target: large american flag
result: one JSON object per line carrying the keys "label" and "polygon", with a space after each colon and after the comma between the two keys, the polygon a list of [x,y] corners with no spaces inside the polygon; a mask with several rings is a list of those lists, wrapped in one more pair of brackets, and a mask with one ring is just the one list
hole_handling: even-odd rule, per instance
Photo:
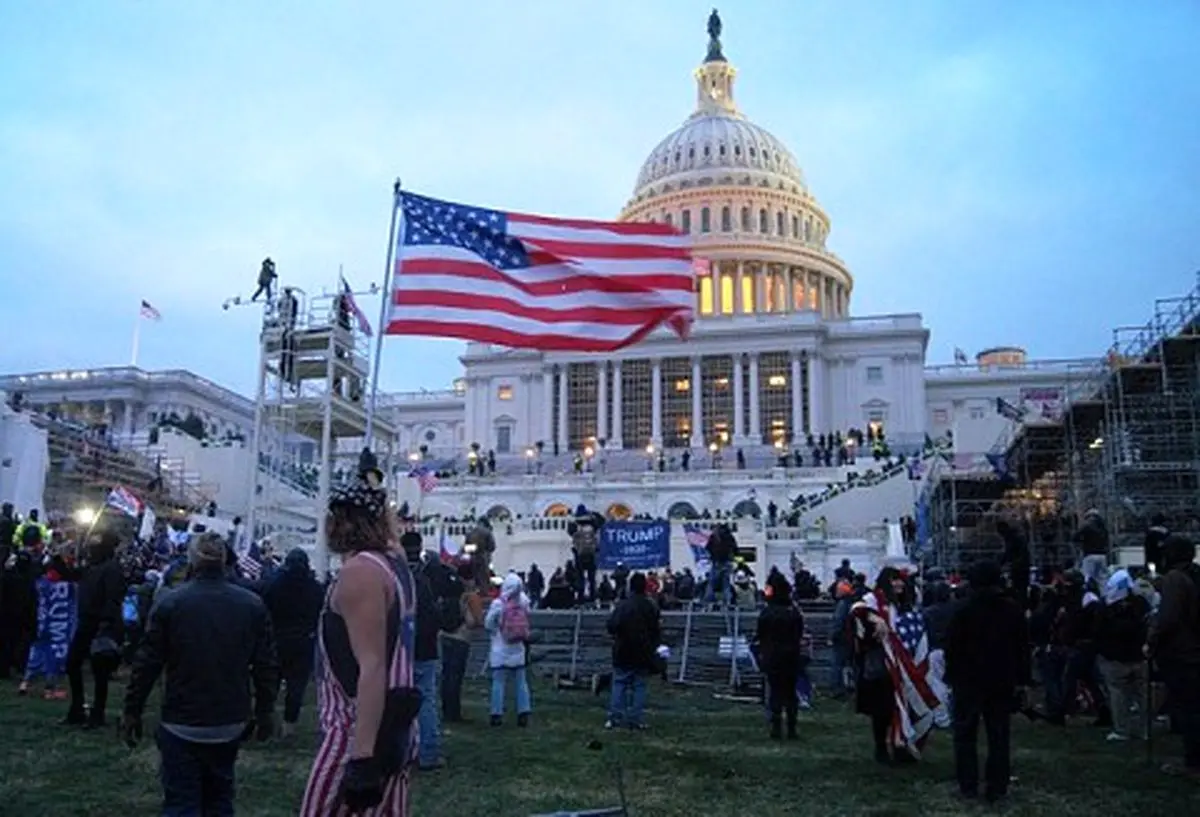
{"label": "large american flag", "polygon": [[664,323],[684,338],[692,322],[695,296],[691,239],[667,224],[584,221],[541,217],[462,205],[405,192],[399,198],[404,217],[397,238],[395,274],[386,334],[438,336],[548,351],[607,352],[630,346]]}
{"label": "large american flag", "polygon": [[872,623],[883,632],[881,642],[884,650],[887,669],[891,677],[895,704],[889,732],[889,744],[896,748],[905,748],[917,756],[925,739],[939,719],[939,712],[945,705],[929,681],[930,662],[928,637],[921,614],[914,610],[903,612],[885,600],[879,590],[868,594],[850,609],[857,639],[863,639]]}
{"label": "large american flag", "polygon": [[430,494],[435,490],[438,484],[438,479],[435,472],[427,466],[417,466],[412,469],[408,476],[416,480],[421,494]]}

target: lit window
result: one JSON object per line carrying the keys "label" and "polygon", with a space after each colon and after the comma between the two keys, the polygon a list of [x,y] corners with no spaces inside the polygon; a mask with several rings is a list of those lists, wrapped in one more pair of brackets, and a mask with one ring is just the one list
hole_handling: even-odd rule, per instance
{"label": "lit window", "polygon": [[804,286],[802,276],[793,278],[792,285],[793,285],[792,302],[796,310],[805,310],[805,297]]}
{"label": "lit window", "polygon": [[713,314],[714,308],[714,298],[712,278],[709,274],[699,278],[699,289],[700,311],[701,315],[709,315]]}
{"label": "lit window", "polygon": [[729,377],[719,377],[714,381],[717,388],[722,388],[728,387],[729,383]]}
{"label": "lit window", "polygon": [[513,398],[513,387],[510,385],[500,385],[498,388],[498,399],[502,401],[511,401]]}
{"label": "lit window", "polygon": [[883,382],[883,369],[879,366],[868,366],[866,369],[866,379],[868,383],[873,383],[877,384]]}
{"label": "lit window", "polygon": [[725,273],[720,276],[721,292],[721,313],[725,315],[731,315],[734,311],[734,296],[735,292],[733,275],[729,273]]}
{"label": "lit window", "polygon": [[710,209],[707,207],[702,207],[700,214],[700,231],[703,233],[708,233],[711,229],[711,222]]}
{"label": "lit window", "polygon": [[776,374],[770,376],[767,380],[768,387],[779,388],[786,387],[787,383],[787,376],[780,374]]}
{"label": "lit window", "polygon": [[682,393],[690,391],[690,378],[680,378],[675,380],[673,386],[675,391]]}
{"label": "lit window", "polygon": [[751,314],[755,312],[755,284],[753,275],[749,274],[745,274],[742,278],[741,286],[742,292],[742,304],[743,312],[747,314]]}
{"label": "lit window", "polygon": [[681,213],[680,227],[684,233],[691,233],[691,223],[690,210],[683,210]]}

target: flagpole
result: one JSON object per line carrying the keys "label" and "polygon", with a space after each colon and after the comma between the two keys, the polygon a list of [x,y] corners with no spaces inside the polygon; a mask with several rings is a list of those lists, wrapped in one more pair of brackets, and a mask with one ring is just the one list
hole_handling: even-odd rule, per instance
{"label": "flagpole", "polygon": [[142,322],[142,315],[140,305],[139,310],[135,323],[132,340],[131,361],[131,366],[136,368],[139,354],[140,336],[140,329]]}
{"label": "flagpole", "polygon": [[380,316],[372,365],[371,390],[366,416],[365,441],[366,450],[370,448],[373,440],[374,418],[377,402],[379,373],[380,369],[383,339],[386,333],[386,321],[391,299],[391,283],[393,275],[393,265],[396,227],[400,206],[401,180],[396,178],[393,188],[393,206],[386,257],[384,278],[381,297]]}

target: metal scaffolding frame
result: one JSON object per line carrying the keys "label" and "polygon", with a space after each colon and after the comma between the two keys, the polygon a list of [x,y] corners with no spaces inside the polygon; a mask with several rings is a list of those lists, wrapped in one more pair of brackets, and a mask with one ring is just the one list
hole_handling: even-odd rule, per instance
{"label": "metal scaffolding frame", "polygon": [[[260,363],[252,443],[255,483],[247,527],[256,540],[266,537],[285,547],[310,542],[314,571],[323,576],[327,570],[328,551],[325,546],[325,512],[333,482],[337,473],[353,473],[366,438],[369,391],[369,342],[340,303],[341,294],[307,297],[302,290],[290,288],[296,300],[294,307],[279,295],[266,304],[260,340]],[[392,466],[396,430],[378,416],[374,420],[373,447],[385,474]],[[301,463],[302,452],[312,452],[309,463]]]}
{"label": "metal scaffolding frame", "polygon": [[1143,326],[1115,328],[1109,358],[1112,373],[1103,439],[1098,444],[1102,454],[1098,485],[1104,496],[1114,547],[1140,546],[1141,536],[1152,515],[1161,513],[1172,530],[1187,530],[1194,527],[1200,488],[1200,277],[1198,273],[1196,285],[1185,296],[1155,300],[1153,317]]}
{"label": "metal scaffolding frame", "polygon": [[956,455],[932,475],[927,497],[933,560],[952,569],[987,555],[998,556],[1003,547],[994,525],[1001,516],[1024,525],[1035,565],[1059,565],[1070,553],[1067,547],[1073,527],[1072,520],[1096,499],[1082,475],[1100,461],[1094,449],[1103,419],[1105,360],[1098,358],[1064,362],[1058,387],[1059,411],[1050,416],[1026,417],[1015,421],[982,462]]}
{"label": "metal scaffolding frame", "polygon": [[997,555],[1002,547],[994,525],[1000,515],[1025,524],[1035,565],[1061,565],[1075,558],[1071,537],[1086,510],[1096,509],[1107,519],[1113,548],[1137,546],[1152,514],[1162,513],[1173,530],[1197,529],[1200,475],[1200,273],[1195,287],[1186,296],[1156,300],[1153,317],[1144,326],[1115,328],[1112,345],[1104,359],[1080,361],[1064,368],[1061,415],[1053,418],[1026,418],[1013,424],[1012,433],[993,450],[988,468],[955,460],[932,474],[927,496],[932,557],[942,566],[957,567],[985,554]]}

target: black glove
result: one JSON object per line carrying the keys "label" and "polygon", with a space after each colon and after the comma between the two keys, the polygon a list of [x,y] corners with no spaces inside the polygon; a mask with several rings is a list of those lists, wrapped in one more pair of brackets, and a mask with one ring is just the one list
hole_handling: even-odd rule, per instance
{"label": "black glove", "polygon": [[274,718],[272,713],[266,713],[257,716],[255,720],[254,738],[259,742],[266,742],[275,734],[275,725]]}
{"label": "black glove", "polygon": [[132,749],[137,746],[143,735],[142,717],[126,713],[122,717],[120,724],[120,735],[126,746]]}
{"label": "black glove", "polygon": [[374,756],[347,760],[340,788],[340,798],[342,806],[352,814],[370,809],[380,804],[383,798],[384,780]]}

